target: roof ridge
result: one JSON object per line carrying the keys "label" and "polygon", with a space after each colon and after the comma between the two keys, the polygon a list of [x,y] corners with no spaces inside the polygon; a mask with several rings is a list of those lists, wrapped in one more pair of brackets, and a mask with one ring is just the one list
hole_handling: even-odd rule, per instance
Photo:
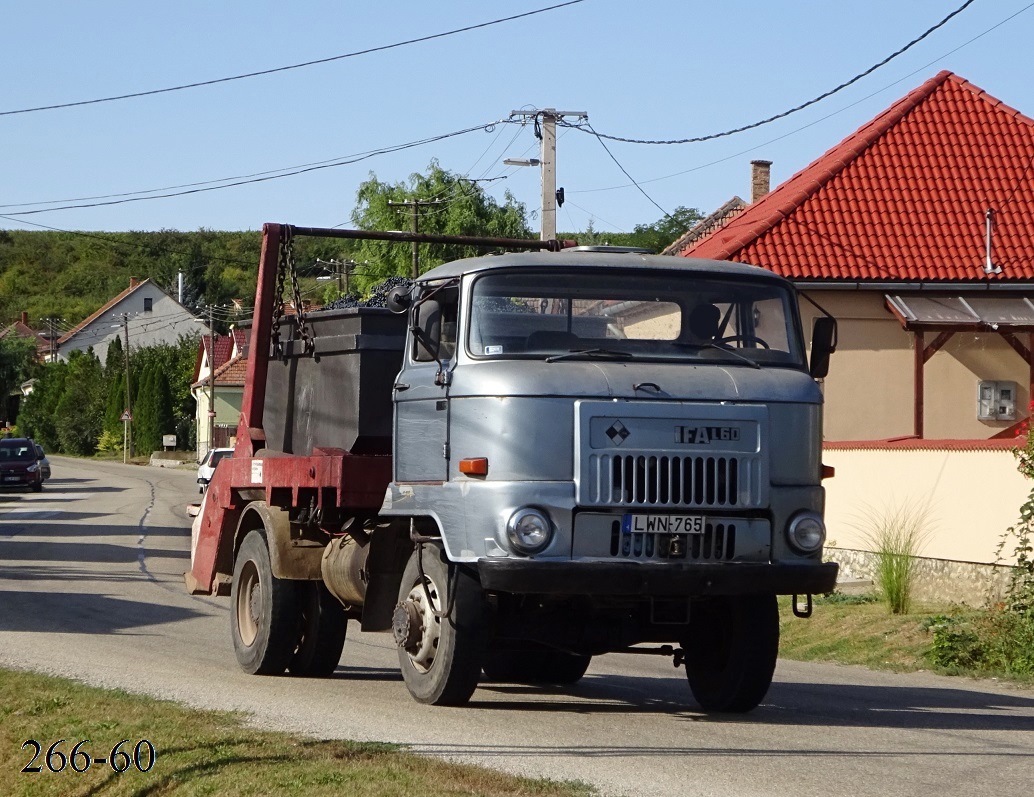
{"label": "roof ridge", "polygon": [[148,277],[134,284],[132,284],[64,335],[58,339],[57,344],[60,345],[66,342],[81,331],[87,326],[99,318],[112,307],[120,302],[145,284],[152,280]]}
{"label": "roof ridge", "polygon": [[[820,188],[837,176],[907,115],[914,110],[955,73],[943,70],[907,94],[874,118],[860,127],[796,173],[771,192],[746,208],[736,220],[723,228],[727,231],[734,227],[740,228],[737,234],[728,240],[720,253],[713,256],[717,259],[724,259],[789,216]],[[850,153],[850,157],[842,158],[824,169],[825,161],[842,152]],[[808,185],[801,184],[814,173],[816,177]]]}

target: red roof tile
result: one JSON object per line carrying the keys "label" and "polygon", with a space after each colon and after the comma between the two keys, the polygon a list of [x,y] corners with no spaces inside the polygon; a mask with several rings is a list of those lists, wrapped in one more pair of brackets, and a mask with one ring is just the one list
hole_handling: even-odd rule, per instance
{"label": "red roof tile", "polygon": [[[684,256],[734,260],[763,266],[791,279],[972,281],[979,280],[1013,281],[1034,279],[1034,189],[1034,121],[947,70],[923,84],[741,214],[729,224],[678,253]],[[1002,274],[985,274],[985,214],[990,207],[995,213],[992,257]]]}
{"label": "red roof tile", "polygon": [[[247,367],[247,358],[239,354],[216,368],[214,376],[216,386],[244,386]],[[210,382],[208,374],[205,377],[193,383],[191,387],[209,386]]]}

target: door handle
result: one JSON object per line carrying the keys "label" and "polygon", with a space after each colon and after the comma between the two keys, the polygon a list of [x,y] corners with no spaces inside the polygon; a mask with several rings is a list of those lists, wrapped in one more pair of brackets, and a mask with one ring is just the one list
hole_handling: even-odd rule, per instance
{"label": "door handle", "polygon": [[410,388],[410,384],[400,383],[395,383],[392,388],[397,391],[404,391]]}

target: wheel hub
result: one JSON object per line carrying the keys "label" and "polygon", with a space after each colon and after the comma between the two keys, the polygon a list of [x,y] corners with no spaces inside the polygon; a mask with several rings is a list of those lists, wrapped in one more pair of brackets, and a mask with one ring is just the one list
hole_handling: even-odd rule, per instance
{"label": "wheel hub", "polygon": [[421,615],[419,609],[411,600],[406,600],[395,607],[392,620],[392,630],[397,646],[412,653],[417,650],[422,632]]}
{"label": "wheel hub", "polygon": [[393,618],[393,633],[399,646],[407,652],[414,667],[420,672],[427,673],[434,664],[440,639],[441,627],[440,618],[435,615],[439,608],[440,600],[437,586],[432,579],[425,577],[425,582],[415,584],[406,597],[396,608]]}

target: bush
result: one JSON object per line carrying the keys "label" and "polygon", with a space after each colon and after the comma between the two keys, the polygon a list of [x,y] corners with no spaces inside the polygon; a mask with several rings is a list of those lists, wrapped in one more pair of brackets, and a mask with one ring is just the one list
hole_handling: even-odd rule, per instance
{"label": "bush", "polygon": [[988,611],[969,614],[940,615],[927,622],[926,626],[933,634],[933,642],[928,655],[933,664],[951,670],[963,669],[994,674],[1034,675],[1034,615],[1015,613],[1000,605]]}

